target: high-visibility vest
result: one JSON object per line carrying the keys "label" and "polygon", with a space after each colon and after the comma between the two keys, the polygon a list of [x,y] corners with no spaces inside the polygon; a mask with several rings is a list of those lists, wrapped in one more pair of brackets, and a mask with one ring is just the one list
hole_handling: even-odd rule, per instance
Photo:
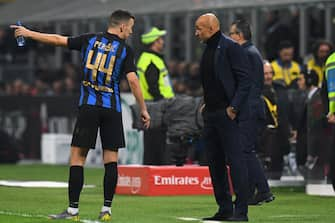
{"label": "high-visibility vest", "polygon": [[263,96],[262,96],[271,115],[272,119],[274,123],[273,128],[277,128],[278,126],[278,117],[277,106],[276,104],[272,104],[272,103],[267,97]]}
{"label": "high-visibility vest", "polygon": [[334,113],[335,113],[335,52],[328,57],[328,58],[326,62],[325,69],[325,76],[327,81],[327,85],[329,104],[329,112]]}
{"label": "high-visibility vest", "polygon": [[149,92],[149,87],[146,78],[145,73],[148,68],[148,66],[152,63],[156,66],[159,71],[158,86],[161,95],[165,98],[172,98],[175,96],[173,91],[169,77],[168,71],[165,64],[163,59],[153,53],[145,52],[143,52],[140,57],[137,64],[137,71],[139,76],[140,84],[144,99],[147,100],[153,100],[154,98]]}
{"label": "high-visibility vest", "polygon": [[323,75],[325,68],[325,66],[321,66],[317,64],[314,58],[314,57],[310,59],[309,59],[307,63],[307,67],[310,71],[311,70],[313,69],[317,74],[319,79],[318,86],[322,86],[321,85],[323,81]]}
{"label": "high-visibility vest", "polygon": [[275,60],[271,62],[272,67],[274,71],[273,81],[274,80],[282,80],[285,82],[286,86],[289,86],[293,80],[297,79],[300,73],[300,67],[298,63],[294,61],[292,61],[290,67],[286,68],[282,67],[279,62],[278,60]]}

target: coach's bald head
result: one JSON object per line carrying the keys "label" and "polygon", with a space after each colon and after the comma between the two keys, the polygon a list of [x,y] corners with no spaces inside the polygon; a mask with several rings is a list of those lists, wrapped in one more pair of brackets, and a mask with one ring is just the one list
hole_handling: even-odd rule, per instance
{"label": "coach's bald head", "polygon": [[202,42],[205,42],[212,36],[217,32],[220,30],[220,23],[217,17],[212,13],[207,13],[198,17],[195,24],[195,34],[198,39]]}

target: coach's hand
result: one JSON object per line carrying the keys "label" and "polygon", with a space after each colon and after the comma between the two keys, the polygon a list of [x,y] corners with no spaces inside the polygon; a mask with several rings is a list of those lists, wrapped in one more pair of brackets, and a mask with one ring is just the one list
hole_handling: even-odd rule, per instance
{"label": "coach's hand", "polygon": [[230,119],[233,120],[235,119],[237,114],[236,115],[236,111],[232,108],[234,107],[228,106],[226,109],[227,114]]}
{"label": "coach's hand", "polygon": [[148,129],[150,125],[150,116],[148,112],[146,111],[148,110],[143,110],[145,111],[141,111],[141,119],[145,128]]}
{"label": "coach's hand", "polygon": [[25,37],[29,37],[29,36],[31,32],[31,31],[23,26],[14,25],[10,25],[10,28],[15,29],[15,37],[21,36]]}

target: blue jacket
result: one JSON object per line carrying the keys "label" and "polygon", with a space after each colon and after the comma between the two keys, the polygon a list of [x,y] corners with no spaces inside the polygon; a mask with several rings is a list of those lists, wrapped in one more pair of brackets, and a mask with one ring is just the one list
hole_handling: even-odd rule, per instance
{"label": "blue jacket", "polygon": [[249,74],[249,62],[246,54],[243,48],[237,43],[231,39],[222,34],[218,45],[215,54],[215,73],[217,77],[221,82],[223,86],[223,88],[231,106],[235,108],[238,112],[237,120],[245,120],[249,118],[249,114],[247,100],[248,95],[251,84]]}
{"label": "blue jacket", "polygon": [[263,60],[261,55],[257,48],[250,41],[245,42],[242,46],[245,50],[248,58],[250,67],[249,71],[251,84],[250,91],[248,97],[249,110],[250,114],[250,118],[255,119],[265,119],[265,109],[263,101],[261,97],[262,92],[264,84],[264,77]]}

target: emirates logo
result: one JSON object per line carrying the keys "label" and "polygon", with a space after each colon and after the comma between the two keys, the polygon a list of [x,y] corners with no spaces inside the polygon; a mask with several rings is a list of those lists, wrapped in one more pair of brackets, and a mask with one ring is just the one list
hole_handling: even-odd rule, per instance
{"label": "emirates logo", "polygon": [[212,190],[213,188],[211,181],[211,178],[209,177],[204,177],[200,185],[202,189],[208,190]]}

